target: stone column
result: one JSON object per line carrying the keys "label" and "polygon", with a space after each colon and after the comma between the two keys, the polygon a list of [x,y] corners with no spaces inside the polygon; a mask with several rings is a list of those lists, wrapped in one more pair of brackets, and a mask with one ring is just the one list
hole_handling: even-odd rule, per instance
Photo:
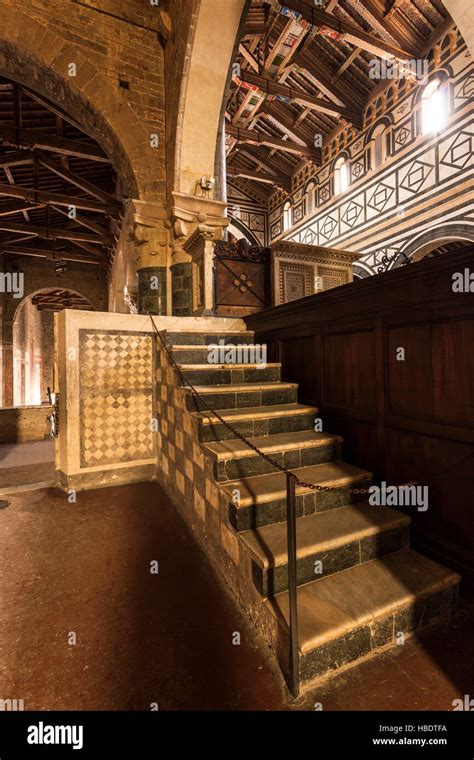
{"label": "stone column", "polygon": [[186,251],[191,255],[192,261],[192,316],[214,316],[214,249],[216,229],[205,225],[200,225],[186,242],[184,246]]}
{"label": "stone column", "polygon": [[170,254],[170,224],[164,207],[158,204],[133,200],[132,206],[133,218],[133,240],[136,258],[138,281],[138,312],[142,314],[165,315],[170,313],[168,287],[168,269]]}
{"label": "stone column", "polygon": [[138,269],[138,313],[142,314],[163,315],[167,315],[167,270],[166,266],[156,266],[154,267],[143,267]]}
{"label": "stone column", "polygon": [[[198,235],[208,236],[207,242],[222,239],[225,228],[229,222],[225,215],[226,203],[203,195],[197,186],[195,196],[175,191],[172,195],[170,214],[173,224],[172,235],[173,239],[172,246],[171,280],[172,298],[172,314],[180,316],[189,316],[199,314],[212,314],[213,304],[209,297],[212,292],[212,272],[207,271],[206,281],[207,295],[205,307],[196,305],[196,279],[198,271],[197,262],[200,256],[198,249],[202,242]],[[213,256],[213,245],[208,246],[206,262],[209,262],[209,254]]]}
{"label": "stone column", "polygon": [[172,314],[178,316],[192,316],[192,264],[190,255],[185,249],[183,244],[188,233],[188,228],[180,219],[175,219],[173,230],[172,257],[171,270],[171,286]]}

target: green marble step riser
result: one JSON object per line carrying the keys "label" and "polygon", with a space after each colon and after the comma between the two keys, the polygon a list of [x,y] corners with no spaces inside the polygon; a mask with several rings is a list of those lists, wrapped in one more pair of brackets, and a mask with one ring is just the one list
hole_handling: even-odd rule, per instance
{"label": "green marble step riser", "polygon": [[[287,504],[286,498],[282,498],[263,503],[242,507],[238,507],[230,501],[229,506],[229,519],[231,524],[237,531],[250,530],[267,525],[286,521]],[[358,502],[367,498],[367,493],[350,493],[345,490],[336,490],[329,492],[320,492],[312,491],[296,495],[296,502],[297,518]],[[350,486],[356,489],[368,489],[371,484],[371,480],[363,482],[357,482]]]}
{"label": "green marble step riser", "polygon": [[[228,421],[241,435],[248,437],[264,436],[290,432],[311,431],[314,427],[314,415],[292,415],[290,412],[287,416],[277,417],[269,417],[265,419],[259,419],[239,421]],[[199,429],[199,437],[201,442],[206,443],[227,440],[235,438],[234,434],[220,422],[209,424],[200,424]]]}
{"label": "green marble step riser", "polygon": [[231,357],[233,361],[227,361],[226,357],[211,351],[207,347],[205,350],[179,349],[174,348],[172,352],[173,357],[176,362],[183,365],[190,364],[202,364],[204,368],[207,366],[211,367],[217,364],[260,364],[262,360],[262,354],[258,349],[252,350],[253,344],[241,344],[246,347],[235,357]]}
{"label": "green marble step riser", "polygon": [[190,370],[182,367],[181,370],[184,377],[188,382],[195,386],[255,383],[263,383],[280,382],[281,367],[252,368],[244,369],[240,368],[236,369],[211,369],[209,365],[197,370]]}
{"label": "green marble step riser", "polygon": [[196,345],[207,346],[219,344],[223,340],[225,345],[234,345],[254,343],[254,333],[213,333],[215,334],[203,333],[167,332],[166,337],[166,342],[169,347],[176,345]]}
{"label": "green marble step riser", "polygon": [[[316,553],[297,559],[297,584],[301,585],[333,574],[392,552],[408,547],[409,543],[409,527],[405,526],[387,530],[370,536],[363,537],[320,553]],[[263,569],[253,560],[252,565],[252,572],[254,584],[260,594],[264,597],[270,597],[280,592],[288,590],[288,568],[286,564],[275,568]]]}
{"label": "green marble step riser", "polygon": [[209,394],[203,394],[203,400],[197,399],[195,403],[191,393],[187,393],[186,406],[190,411],[206,411],[210,408],[215,410],[234,409],[244,409],[248,407],[268,406],[295,403],[297,402],[297,387],[276,389],[257,391],[251,391],[229,392],[225,391]]}
{"label": "green marble step riser", "polygon": [[[293,469],[330,462],[341,458],[341,444],[329,444],[325,446],[304,447],[287,451],[272,452],[268,455],[280,465]],[[256,453],[255,456],[246,456],[214,462],[214,477],[220,482],[276,472],[276,468],[269,462]]]}
{"label": "green marble step riser", "polygon": [[[300,657],[300,680],[303,685],[328,674],[344,665],[355,663],[361,658],[390,645],[397,646],[401,639],[402,634],[406,635],[422,629],[429,625],[447,623],[458,607],[458,585],[434,592],[434,593],[404,606],[369,625],[358,628],[337,639],[311,651]],[[281,663],[283,671],[288,667],[284,658]]]}

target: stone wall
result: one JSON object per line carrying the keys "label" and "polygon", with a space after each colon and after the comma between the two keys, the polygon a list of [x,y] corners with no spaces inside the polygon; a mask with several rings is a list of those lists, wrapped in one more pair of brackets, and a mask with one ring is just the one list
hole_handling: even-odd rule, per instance
{"label": "stone wall", "polygon": [[10,407],[0,408],[0,444],[29,442],[34,441],[40,441],[49,437],[49,424],[46,417],[52,413],[52,406],[46,405],[38,406]]}
{"label": "stone wall", "polygon": [[[163,40],[167,33],[166,17],[160,7],[141,0],[36,0],[23,7],[13,0],[0,0],[0,73],[18,81],[45,96],[71,114],[101,145],[111,158],[125,185],[124,192],[132,197],[165,198],[164,141],[164,63]],[[157,133],[159,140],[157,149],[150,146],[151,133]],[[69,76],[71,62],[76,64],[76,76]]]}
{"label": "stone wall", "polygon": [[[86,297],[96,310],[103,311],[107,309],[107,293],[106,274],[102,269],[84,264],[69,262],[66,273],[58,277],[55,274],[54,265],[45,259],[24,256],[15,258],[9,257],[5,265],[5,270],[24,274],[24,291],[22,299],[16,298],[11,294],[0,293],[0,317],[1,321],[0,342],[1,357],[0,370],[0,405],[11,406],[15,403],[13,383],[14,372],[13,363],[13,331],[15,319],[19,318],[26,298],[37,291],[54,288],[63,288],[77,292]],[[36,343],[40,352],[44,353],[45,377],[51,378],[53,353],[52,326],[45,311],[45,317],[40,321],[44,324],[39,327],[42,337],[38,336]],[[25,342],[22,336],[18,348]],[[43,401],[47,398],[43,395]]]}

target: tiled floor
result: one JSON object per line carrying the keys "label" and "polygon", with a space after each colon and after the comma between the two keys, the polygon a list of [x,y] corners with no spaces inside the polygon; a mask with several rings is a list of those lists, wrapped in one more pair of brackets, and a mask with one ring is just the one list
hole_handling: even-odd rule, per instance
{"label": "tiled floor", "polygon": [[[278,670],[264,645],[257,643],[247,619],[225,594],[218,579],[159,486],[148,483],[78,493],[75,505],[60,491],[52,488],[0,497],[0,698],[24,699],[26,709],[150,709],[151,702],[157,702],[161,710],[203,709],[274,710],[289,708]],[[472,622],[465,611],[448,631],[430,631],[421,641],[411,640],[393,652],[370,660],[307,694],[295,707],[314,710],[320,703],[324,710],[397,709],[452,709],[452,699],[474,692],[474,636]],[[241,632],[241,646],[233,646],[233,633]],[[158,574],[150,574],[150,562],[158,561]]]}

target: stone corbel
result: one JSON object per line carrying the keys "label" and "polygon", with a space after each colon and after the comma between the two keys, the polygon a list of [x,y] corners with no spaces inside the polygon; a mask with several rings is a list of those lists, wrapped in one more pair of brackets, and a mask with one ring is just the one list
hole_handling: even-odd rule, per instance
{"label": "stone corbel", "polygon": [[230,221],[226,216],[227,203],[213,199],[194,196],[176,191],[173,192],[170,207],[170,216],[173,220],[174,224],[179,223],[184,224],[186,228],[202,225],[215,228],[216,239],[222,239],[224,232]]}
{"label": "stone corbel", "polygon": [[169,240],[169,230],[171,225],[165,208],[160,204],[136,200],[132,200],[127,211],[126,224],[127,222],[129,240],[134,244],[136,262],[139,269],[152,266],[166,266]]}

